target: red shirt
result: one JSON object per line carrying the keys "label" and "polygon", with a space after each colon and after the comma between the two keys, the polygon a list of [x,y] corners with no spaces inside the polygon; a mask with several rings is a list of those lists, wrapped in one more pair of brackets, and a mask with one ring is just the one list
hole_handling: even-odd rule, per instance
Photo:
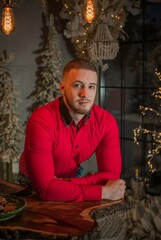
{"label": "red shirt", "polygon": [[[93,106],[89,114],[82,119],[77,128],[71,117],[61,97],[35,110],[28,122],[26,132],[25,148],[20,160],[20,172],[26,176],[29,176],[30,179],[34,188],[39,195],[41,199],[59,201],[74,201],[97,200],[101,200],[102,192],[102,185],[106,183],[109,179],[116,179],[120,178],[121,168],[121,160],[119,136],[117,123],[113,116],[107,111],[95,104]],[[81,163],[89,159],[94,152],[96,153],[98,168],[98,172],[94,174],[84,177],[75,178],[75,176]],[[66,178],[70,177],[71,182],[66,180]]]}

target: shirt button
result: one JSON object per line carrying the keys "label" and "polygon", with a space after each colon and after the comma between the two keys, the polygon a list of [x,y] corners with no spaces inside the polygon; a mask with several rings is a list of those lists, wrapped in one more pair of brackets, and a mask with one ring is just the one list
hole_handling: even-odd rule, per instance
{"label": "shirt button", "polygon": [[75,148],[78,148],[78,145],[76,145]]}

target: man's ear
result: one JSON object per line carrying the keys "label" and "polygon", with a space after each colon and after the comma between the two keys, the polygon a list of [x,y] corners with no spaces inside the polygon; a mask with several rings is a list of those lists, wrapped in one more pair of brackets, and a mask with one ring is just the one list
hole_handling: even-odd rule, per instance
{"label": "man's ear", "polygon": [[64,93],[64,84],[61,80],[60,85],[60,91],[63,96]]}

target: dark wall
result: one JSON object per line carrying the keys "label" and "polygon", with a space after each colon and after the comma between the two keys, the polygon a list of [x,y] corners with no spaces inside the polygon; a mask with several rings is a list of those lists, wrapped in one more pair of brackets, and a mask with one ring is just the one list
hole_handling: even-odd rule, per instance
{"label": "dark wall", "polygon": [[[14,84],[17,91],[21,100],[17,110],[20,115],[21,122],[23,125],[26,120],[28,115],[27,108],[31,106],[32,100],[28,98],[35,86],[37,67],[36,58],[38,57],[37,50],[40,49],[40,44],[44,44],[47,37],[45,27],[48,23],[48,16],[44,17],[43,9],[41,5],[39,0],[26,0],[22,1],[17,1],[16,5],[13,9],[15,19],[16,27],[14,32],[10,35],[6,35],[0,30],[0,54],[2,54],[5,50],[8,54],[13,53],[14,57],[13,61],[8,64],[8,66],[12,75]],[[69,60],[72,58],[72,57],[68,50],[62,33],[62,29],[59,27],[60,46],[62,53],[62,66]],[[56,5],[50,6],[50,11],[55,14],[55,9]],[[1,170],[0,170],[0,178],[2,174]],[[23,146],[24,142],[22,142],[22,150]],[[56,18],[58,22],[58,15]],[[22,127],[25,129],[25,126]],[[2,168],[0,165],[0,169]]]}

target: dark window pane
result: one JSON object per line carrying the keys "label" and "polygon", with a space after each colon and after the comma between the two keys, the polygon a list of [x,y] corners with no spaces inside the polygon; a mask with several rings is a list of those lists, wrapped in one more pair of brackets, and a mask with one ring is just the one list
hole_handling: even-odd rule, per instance
{"label": "dark window pane", "polygon": [[[115,116],[119,126],[123,160],[123,175],[125,176],[129,175],[134,176],[135,172],[135,168],[139,166],[143,175],[147,170],[147,157],[149,149],[153,146],[153,140],[149,135],[141,134],[138,140],[140,144],[138,145],[134,144],[134,129],[140,127],[150,129],[161,129],[159,120],[156,116],[156,113],[152,111],[147,112],[146,116],[142,116],[140,108],[142,106],[153,108],[157,111],[161,110],[157,99],[151,94],[160,86],[160,82],[155,74],[156,67],[161,72],[161,4],[150,3],[146,1],[143,1],[143,11],[138,15],[134,17],[129,15],[127,22],[125,31],[127,32],[128,36],[125,42],[120,42],[120,50],[115,60],[103,62],[108,64],[108,69],[104,72],[100,70],[100,105]],[[157,165],[157,161],[155,161],[155,165]]]}
{"label": "dark window pane", "polygon": [[145,9],[145,30],[144,32],[146,41],[147,40],[151,40],[153,41],[157,39],[160,39],[161,37],[160,24],[161,26],[161,4],[159,3],[152,4],[148,3],[150,4],[146,4]]}

